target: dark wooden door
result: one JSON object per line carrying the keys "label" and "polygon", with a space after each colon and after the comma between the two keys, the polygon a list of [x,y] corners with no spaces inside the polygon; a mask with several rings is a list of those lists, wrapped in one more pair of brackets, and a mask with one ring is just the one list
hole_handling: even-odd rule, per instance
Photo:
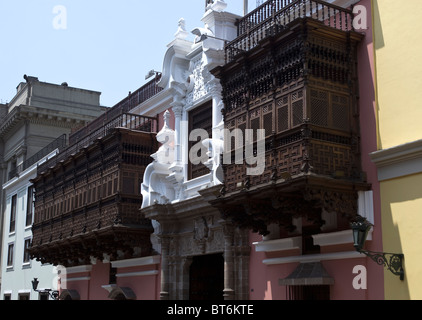
{"label": "dark wooden door", "polygon": [[223,300],[224,280],[224,259],[222,254],[213,254],[215,255],[194,256],[190,269],[190,283],[189,300]]}

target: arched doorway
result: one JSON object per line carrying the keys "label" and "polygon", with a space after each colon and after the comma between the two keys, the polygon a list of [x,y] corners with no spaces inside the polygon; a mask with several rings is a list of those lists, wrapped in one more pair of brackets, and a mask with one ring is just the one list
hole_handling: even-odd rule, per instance
{"label": "arched doorway", "polygon": [[224,259],[222,254],[211,254],[213,255],[194,256],[190,267],[189,280],[189,300],[224,300],[223,294],[224,286]]}

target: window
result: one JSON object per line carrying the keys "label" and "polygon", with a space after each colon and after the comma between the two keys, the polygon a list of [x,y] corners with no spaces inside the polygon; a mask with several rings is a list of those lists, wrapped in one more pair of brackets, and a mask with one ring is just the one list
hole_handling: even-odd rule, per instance
{"label": "window", "polygon": [[17,195],[14,195],[11,200],[11,206],[10,219],[10,223],[9,232],[14,232],[15,230],[16,213],[17,199]]}
{"label": "window", "polygon": [[4,294],[4,296],[3,300],[11,300],[11,294]]}
{"label": "window", "polygon": [[13,265],[13,260],[14,248],[14,244],[9,244],[8,250],[7,263],[7,267],[12,267]]}
{"label": "window", "polygon": [[30,294],[28,293],[19,293],[18,300],[30,300]]}
{"label": "window", "polygon": [[[212,102],[210,101],[203,105],[189,112],[189,134],[195,129],[203,129],[207,132],[209,137],[212,138]],[[200,177],[209,173],[208,169],[202,162],[202,161],[198,164],[192,164],[189,158],[189,170],[188,175],[189,179],[194,179]],[[193,146],[199,143],[199,141],[189,141],[189,152]],[[198,154],[201,152],[198,152],[197,156],[202,159],[204,158],[208,158],[208,156],[203,154]]]}
{"label": "window", "polygon": [[44,292],[40,292],[39,295],[39,300],[49,300],[49,297],[48,293]]}
{"label": "window", "polygon": [[29,250],[31,242],[31,239],[26,239],[24,243],[24,250],[23,263],[29,263],[30,261],[30,257]]}
{"label": "window", "polygon": [[26,221],[26,226],[28,226],[32,225],[33,215],[33,209],[34,197],[33,186],[29,186],[27,192],[27,202]]}

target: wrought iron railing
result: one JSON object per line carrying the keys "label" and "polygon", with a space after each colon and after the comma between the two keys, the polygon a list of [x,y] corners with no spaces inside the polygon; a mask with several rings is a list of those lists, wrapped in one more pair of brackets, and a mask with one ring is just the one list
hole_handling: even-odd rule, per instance
{"label": "wrought iron railing", "polygon": [[24,171],[45,157],[52,152],[58,148],[59,152],[65,148],[67,144],[66,142],[67,138],[66,134],[63,134],[38,152],[26,160],[21,164],[9,172],[9,180],[10,180],[17,176]]}
{"label": "wrought iron railing", "polygon": [[148,132],[157,132],[157,127],[158,125],[157,118],[137,115],[128,113],[123,113],[105,123],[100,126],[95,126],[96,129],[89,132],[82,136],[83,130],[77,133],[82,135],[80,136],[73,136],[74,140],[74,143],[50,160],[38,166],[38,173],[40,174],[50,167],[54,166],[61,161],[69,158],[72,154],[76,154],[80,149],[87,147],[98,139],[106,136],[115,128],[123,127],[123,128]]}
{"label": "wrought iron railing", "polygon": [[238,37],[226,45],[226,63],[231,62],[239,53],[248,51],[256,47],[260,41],[285,29],[288,24],[300,18],[310,18],[321,22],[326,26],[340,30],[347,31],[353,30],[353,11],[326,2],[321,0],[269,0],[248,14],[238,21]]}
{"label": "wrought iron railing", "polygon": [[140,104],[148,100],[160,92],[163,89],[156,84],[161,76],[159,74],[157,77],[143,86],[133,93],[132,93],[113,107],[109,109],[103,114],[94,120],[84,127],[73,133],[69,137],[69,144],[75,144],[79,140],[84,137],[100,129],[107,124],[115,120],[119,116],[125,113],[128,113],[134,108]]}

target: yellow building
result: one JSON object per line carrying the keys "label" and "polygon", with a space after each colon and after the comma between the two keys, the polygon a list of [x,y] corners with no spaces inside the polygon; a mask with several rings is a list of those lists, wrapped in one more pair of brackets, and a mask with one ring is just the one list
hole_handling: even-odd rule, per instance
{"label": "yellow building", "polygon": [[393,0],[373,0],[373,28],[375,45],[376,85],[378,116],[378,151],[371,155],[372,161],[376,164],[380,183],[383,242],[384,251],[404,254],[405,278],[403,282],[386,269],[384,270],[385,299],[408,299],[417,300],[422,299],[422,222],[422,65],[422,42],[420,36],[422,25],[422,1],[418,0],[397,1]]}

